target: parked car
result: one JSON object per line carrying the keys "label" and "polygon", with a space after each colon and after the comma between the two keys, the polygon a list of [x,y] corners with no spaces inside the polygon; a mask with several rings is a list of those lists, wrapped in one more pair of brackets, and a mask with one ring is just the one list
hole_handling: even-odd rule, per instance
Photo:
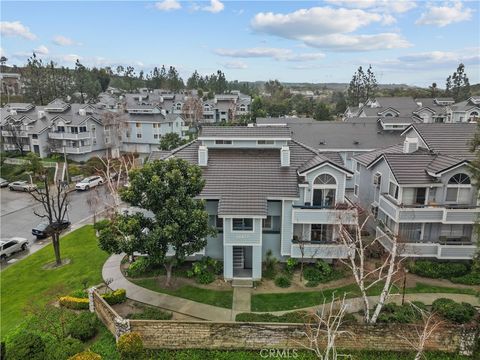
{"label": "parked car", "polygon": [[38,187],[34,184],[32,184],[26,181],[16,181],[8,184],[8,188],[12,191],[19,191],[30,192],[36,189]]}
{"label": "parked car", "polygon": [[17,252],[26,250],[28,247],[28,240],[24,238],[14,237],[13,238],[0,240],[0,259],[5,261],[7,257]]}
{"label": "parked car", "polygon": [[59,229],[61,232],[69,227],[71,223],[67,220],[63,220],[61,223],[56,222],[51,225],[47,223],[43,222],[39,224],[32,229],[32,234],[38,238],[44,238],[50,236],[55,228]]}
{"label": "parked car", "polygon": [[9,183],[8,181],[2,178],[0,178],[0,188],[7,187]]}
{"label": "parked car", "polygon": [[76,190],[88,190],[91,188],[95,187],[104,183],[104,179],[102,177],[98,176],[91,176],[86,178],[85,178],[75,186]]}

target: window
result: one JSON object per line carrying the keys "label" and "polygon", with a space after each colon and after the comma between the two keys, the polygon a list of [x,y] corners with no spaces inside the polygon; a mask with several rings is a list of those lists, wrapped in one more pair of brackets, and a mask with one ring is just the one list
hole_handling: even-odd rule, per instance
{"label": "window", "polygon": [[262,222],[262,229],[265,230],[272,230],[273,228],[272,216],[267,216],[267,218],[263,219]]}
{"label": "window", "polygon": [[448,184],[446,189],[446,193],[445,202],[452,202],[460,204],[467,204],[471,202],[471,186],[470,188],[471,181],[469,176],[463,173],[460,173],[453,176],[449,179]]}
{"label": "window", "polygon": [[213,227],[216,227],[218,231],[223,231],[223,218],[221,218],[216,215],[209,215],[209,225]]}
{"label": "window", "polygon": [[57,132],[64,133],[65,131],[65,127],[63,126],[57,126]]}
{"label": "window", "polygon": [[325,224],[312,224],[311,227],[311,241],[324,242],[328,242],[332,241],[333,233],[333,225]]}
{"label": "window", "polygon": [[220,144],[227,145],[232,144],[232,140],[215,140],[215,144],[218,145],[222,145]]}
{"label": "window", "polygon": [[471,184],[470,178],[468,175],[461,173],[455,175],[450,178],[448,184],[458,184],[467,185]]}
{"label": "window", "polygon": [[78,132],[78,127],[71,127],[70,130],[71,133],[77,134]]}
{"label": "window", "polygon": [[371,208],[372,215],[373,215],[375,219],[378,219],[378,213],[379,209],[378,206],[372,205]]}
{"label": "window", "polygon": [[155,134],[153,135],[154,139],[158,139],[159,138],[159,134]]}
{"label": "window", "polygon": [[141,133],[137,133],[136,136],[138,139],[142,138],[142,134]]}
{"label": "window", "polygon": [[253,229],[253,219],[251,218],[233,218],[232,221],[232,227],[234,231],[252,231]]}
{"label": "window", "polygon": [[356,162],[356,172],[359,173],[360,173],[361,166],[359,162]]}
{"label": "window", "polygon": [[357,198],[358,196],[359,186],[356,184],[354,186],[354,194]]}
{"label": "window", "polygon": [[272,145],[274,144],[274,140],[257,140],[257,145]]}
{"label": "window", "polygon": [[81,126],[80,128],[79,126],[79,130],[82,134],[82,132],[87,132],[87,127],[85,126]]}
{"label": "window", "polygon": [[141,128],[141,123],[136,122],[138,123],[136,123],[136,128]]}
{"label": "window", "polygon": [[32,134],[32,139],[38,139],[38,135],[36,134]]}
{"label": "window", "polygon": [[321,207],[330,208],[334,206],[336,201],[336,181],[334,177],[328,174],[321,174],[315,178],[313,186],[313,192],[312,205]]}
{"label": "window", "polygon": [[314,184],[324,185],[329,184],[336,184],[336,181],[334,177],[328,174],[322,174],[318,176],[317,177],[314,181]]}
{"label": "window", "polygon": [[130,132],[127,131],[126,134],[126,138],[130,138]]}
{"label": "window", "polygon": [[398,200],[399,193],[399,189],[398,185],[392,182],[390,182],[389,187],[389,195],[394,198]]}
{"label": "window", "polygon": [[415,204],[423,205],[425,204],[426,196],[426,188],[416,188],[415,195]]}

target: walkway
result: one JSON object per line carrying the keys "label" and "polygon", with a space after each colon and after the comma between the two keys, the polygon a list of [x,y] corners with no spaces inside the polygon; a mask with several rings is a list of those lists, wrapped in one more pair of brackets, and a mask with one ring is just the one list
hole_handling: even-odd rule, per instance
{"label": "walkway", "polygon": [[106,262],[103,267],[102,272],[103,279],[111,279],[112,281],[108,286],[114,290],[121,288],[125,289],[129,299],[155,306],[171,311],[191,316],[200,319],[215,321],[229,321],[232,317],[232,310],[205,304],[177,297],[159,293],[139,286],[127,280],[122,273],[120,267],[124,254],[112,255]]}
{"label": "walkway", "polygon": [[[243,312],[251,312],[251,300],[252,288],[234,288],[232,309],[228,309],[200,303],[194,301],[160,293],[144,288],[133,283],[126,279],[122,273],[120,268],[121,262],[125,255],[121,254],[119,255],[112,255],[105,263],[102,270],[102,275],[104,280],[112,280],[108,287],[114,290],[121,288],[125,289],[129,299],[193,317],[204,320],[215,321],[234,321],[237,314]],[[480,308],[480,299],[476,296],[465,294],[439,293],[418,293],[416,294],[405,294],[405,302],[420,301],[428,305],[438,298],[448,298],[458,302],[466,302]],[[363,309],[362,298],[353,298],[345,300],[347,307],[347,312],[357,312]],[[321,305],[306,308],[284,311],[269,312],[278,316],[293,311],[302,311],[313,312],[321,308]],[[388,302],[401,303],[401,294],[395,294],[390,296]],[[379,296],[371,296],[369,299],[372,306],[378,301]]]}

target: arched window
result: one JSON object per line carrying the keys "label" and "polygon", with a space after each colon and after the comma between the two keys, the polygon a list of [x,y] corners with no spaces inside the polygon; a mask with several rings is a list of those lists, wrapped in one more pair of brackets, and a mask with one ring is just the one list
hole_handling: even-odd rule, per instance
{"label": "arched window", "polygon": [[391,117],[395,116],[391,113],[389,112],[385,114],[385,117]]}
{"label": "arched window", "polygon": [[321,174],[315,178],[314,183],[315,184],[336,184],[336,181],[334,177],[329,174]]}
{"label": "arched window", "polygon": [[459,173],[454,175],[449,179],[446,191],[445,201],[449,203],[464,204],[470,204],[472,200],[471,197],[471,186],[470,188],[471,181],[469,176],[463,173]]}
{"label": "arched window", "polygon": [[466,185],[471,184],[469,176],[463,173],[460,173],[455,175],[450,178],[448,183],[451,184],[461,184]]}
{"label": "arched window", "polygon": [[335,204],[337,185],[336,179],[332,175],[323,173],[316,177],[313,183],[312,205],[324,208],[332,208]]}
{"label": "arched window", "polygon": [[476,111],[472,111],[469,116],[469,120],[472,121],[477,121],[478,117],[479,117],[479,113]]}

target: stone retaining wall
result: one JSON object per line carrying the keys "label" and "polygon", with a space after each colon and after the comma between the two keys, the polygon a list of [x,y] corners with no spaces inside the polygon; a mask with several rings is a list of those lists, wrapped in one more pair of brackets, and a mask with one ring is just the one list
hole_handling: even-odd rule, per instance
{"label": "stone retaining wall", "polygon": [[[196,348],[209,349],[244,349],[248,350],[273,349],[302,349],[307,339],[305,335],[306,326],[302,324],[222,322],[190,321],[127,320],[121,317],[99,296],[97,292],[93,291],[93,309],[101,320],[117,338],[123,333],[130,331],[139,333],[146,348],[155,349],[159,348],[178,349]],[[348,331],[350,335],[342,335],[337,338],[336,347],[344,350],[413,351],[409,341],[416,343],[418,339],[417,331],[421,332],[420,326],[409,324],[377,324],[373,325],[353,325],[345,326],[342,330]],[[455,353],[471,354],[479,329],[453,325],[442,325],[426,343],[425,350]]]}

